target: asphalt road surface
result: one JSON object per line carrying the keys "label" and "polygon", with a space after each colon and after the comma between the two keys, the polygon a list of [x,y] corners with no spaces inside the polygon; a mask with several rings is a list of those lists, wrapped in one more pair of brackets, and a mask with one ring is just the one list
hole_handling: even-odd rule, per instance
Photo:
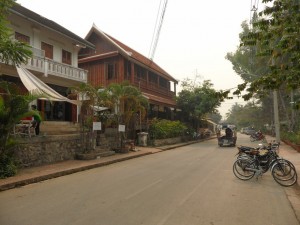
{"label": "asphalt road surface", "polygon": [[[203,142],[102,167],[6,191],[0,193],[0,225],[7,225],[295,225],[299,223],[285,193],[284,188],[276,183],[268,172],[257,180],[242,181],[233,176],[232,167],[237,149],[233,147],[219,147],[214,139]],[[238,144],[250,144],[248,135],[239,135]]]}

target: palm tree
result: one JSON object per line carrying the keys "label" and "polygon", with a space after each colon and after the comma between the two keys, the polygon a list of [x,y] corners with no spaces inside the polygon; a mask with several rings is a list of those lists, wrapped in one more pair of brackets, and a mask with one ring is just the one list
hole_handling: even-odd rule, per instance
{"label": "palm tree", "polygon": [[[82,141],[85,147],[84,151],[87,152],[91,151],[94,147],[94,143],[95,137],[94,133],[92,129],[92,124],[95,119],[95,113],[94,108],[99,106],[109,108],[112,113],[110,114],[108,123],[115,123],[118,125],[125,125],[126,132],[121,133],[121,148],[122,146],[122,141],[126,139],[127,135],[130,131],[129,127],[131,123],[135,119],[137,114],[139,114],[141,120],[145,117],[148,105],[148,101],[142,94],[138,89],[126,83],[119,84],[113,83],[106,88],[100,87],[94,87],[89,84],[82,84],[76,87],[72,87],[71,90],[72,94],[76,94],[78,96],[82,99],[81,111],[80,116],[80,120],[82,131]],[[134,133],[131,133],[132,138],[133,137]]]}
{"label": "palm tree", "polygon": [[102,104],[99,92],[102,88],[100,87],[93,87],[92,85],[84,83],[82,83],[78,86],[70,87],[71,95],[77,95],[81,101],[80,115],[79,119],[81,128],[81,140],[84,147],[82,152],[86,153],[91,151],[94,149],[95,135],[93,129],[93,122],[95,117],[94,110],[95,106],[99,106]]}
{"label": "palm tree", "polygon": [[121,136],[121,147],[122,145],[122,140],[128,136],[134,137],[135,134],[132,132],[130,132],[130,125],[135,119],[138,113],[141,120],[145,117],[148,107],[148,101],[146,97],[142,95],[141,91],[125,82],[120,84],[113,83],[108,86],[102,94],[103,99],[106,103],[107,106],[109,106],[116,117],[117,121],[116,121],[118,125],[125,125],[125,132]]}

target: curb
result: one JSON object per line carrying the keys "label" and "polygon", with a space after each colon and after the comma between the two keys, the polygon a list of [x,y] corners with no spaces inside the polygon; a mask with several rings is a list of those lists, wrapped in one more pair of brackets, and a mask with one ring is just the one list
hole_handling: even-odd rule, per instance
{"label": "curb", "polygon": [[160,147],[158,146],[159,147],[155,147],[163,151],[168,150],[170,150],[176,148],[185,146],[200,142],[203,142],[209,140],[217,138],[215,137],[217,136],[212,136],[212,137],[204,139],[194,140],[196,141],[190,141],[178,144],[172,145],[168,145]]}
{"label": "curb", "polygon": [[3,191],[23,186],[30,184],[39,182],[59,177],[83,171],[100,167],[119,162],[128,160],[144,156],[151,154],[153,154],[152,152],[148,152],[142,154],[130,156],[113,160],[94,164],[66,170],[52,173],[45,175],[40,176],[27,179],[6,184],[0,185],[0,192]]}
{"label": "curb", "polygon": [[78,167],[64,170],[34,177],[17,181],[15,181],[8,183],[0,185],[0,192],[3,191],[27,185],[59,177],[68,175],[79,172],[104,166],[112,164],[119,162],[128,160],[152,154],[155,154],[164,151],[193,144],[195,143],[202,142],[208,140],[216,138],[214,136],[209,138],[205,139],[191,141],[172,145],[168,145],[159,147],[154,147],[159,150],[158,151],[152,152],[147,152],[139,154],[129,156],[115,159],[83,166]]}

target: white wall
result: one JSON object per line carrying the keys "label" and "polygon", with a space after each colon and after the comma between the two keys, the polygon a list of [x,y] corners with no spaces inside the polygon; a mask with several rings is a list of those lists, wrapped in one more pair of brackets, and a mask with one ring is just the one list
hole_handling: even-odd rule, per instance
{"label": "white wall", "polygon": [[62,49],[63,49],[72,53],[72,66],[78,67],[78,53],[79,49],[74,45],[74,41],[58,33],[48,29],[40,25],[24,19],[25,18],[12,14],[8,17],[11,23],[10,26],[13,30],[30,37],[30,45],[38,49],[41,49],[41,42],[44,42],[53,46],[53,60],[58,62],[62,62]]}

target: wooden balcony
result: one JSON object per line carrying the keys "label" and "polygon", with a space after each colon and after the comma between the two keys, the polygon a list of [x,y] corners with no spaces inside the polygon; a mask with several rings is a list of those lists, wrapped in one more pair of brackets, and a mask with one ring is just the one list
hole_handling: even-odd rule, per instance
{"label": "wooden balcony", "polygon": [[155,94],[153,95],[158,94],[166,97],[173,98],[175,96],[175,92],[162,87],[155,83],[148,82],[144,80],[138,80],[140,81],[135,80],[134,83],[135,86],[140,88],[141,91],[146,91],[148,93]]}

